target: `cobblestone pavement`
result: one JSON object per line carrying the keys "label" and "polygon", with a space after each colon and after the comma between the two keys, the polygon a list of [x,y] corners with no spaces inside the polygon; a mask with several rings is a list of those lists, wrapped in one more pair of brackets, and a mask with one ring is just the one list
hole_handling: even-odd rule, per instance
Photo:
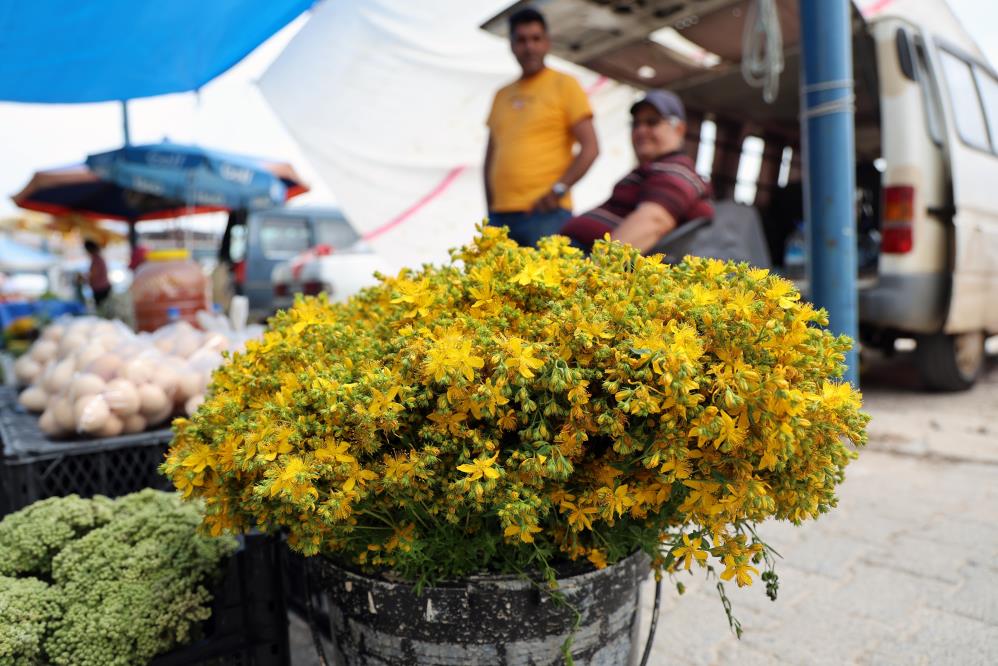
{"label": "cobblestone pavement", "polygon": [[[878,361],[863,377],[867,409],[873,416],[870,445],[848,469],[837,510],[800,528],[776,523],[761,526],[760,533],[784,558],[776,564],[780,579],[779,600],[770,602],[760,582],[746,590],[727,585],[734,612],[744,631],[740,641],[732,635],[714,585],[699,575],[680,577],[688,590],[680,597],[666,578],[657,632],[649,664],[753,665],[758,664],[958,664],[962,666],[998,664],[998,365],[993,358],[987,375],[973,391],[961,394],[927,394],[919,391],[908,358]],[[302,624],[291,623],[296,666],[317,664]],[[643,591],[643,630],[648,626],[655,584],[649,579]]]}

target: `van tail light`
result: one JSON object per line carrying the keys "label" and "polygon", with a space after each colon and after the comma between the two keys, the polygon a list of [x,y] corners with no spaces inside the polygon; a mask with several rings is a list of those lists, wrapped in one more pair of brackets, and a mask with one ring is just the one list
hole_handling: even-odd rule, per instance
{"label": "van tail light", "polygon": [[915,216],[915,187],[907,185],[887,186],[884,190],[884,203],[883,212],[881,249],[883,253],[903,254],[911,251],[913,246],[913,228]]}
{"label": "van tail light", "polygon": [[325,291],[325,285],[320,281],[307,281],[303,283],[303,288],[302,290],[305,295],[315,296],[324,291]]}
{"label": "van tail light", "polygon": [[289,290],[287,284],[283,284],[279,283],[274,285],[273,292],[274,296],[279,297],[285,297],[289,295]]}

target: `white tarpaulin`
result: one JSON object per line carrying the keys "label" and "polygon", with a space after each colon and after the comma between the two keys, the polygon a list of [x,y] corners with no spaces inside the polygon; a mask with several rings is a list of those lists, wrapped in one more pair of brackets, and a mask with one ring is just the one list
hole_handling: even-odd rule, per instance
{"label": "white tarpaulin", "polygon": [[7,273],[26,272],[42,272],[57,264],[60,260],[58,257],[49,253],[18,242],[6,236],[0,236],[0,271]]}
{"label": "white tarpaulin", "polygon": [[[481,167],[487,135],[485,122],[494,92],[520,74],[507,42],[477,27],[510,3],[499,0],[423,0],[414,3],[395,0],[324,1],[316,6],[313,16],[263,76],[260,88],[355,226],[366,235],[388,264],[396,268],[446,260],[446,248],[466,243],[485,214]],[[594,166],[573,192],[577,212],[606,200],[613,184],[632,167],[628,110],[636,92],[590,72],[551,58],[549,65],[574,74],[590,94],[602,153]]]}

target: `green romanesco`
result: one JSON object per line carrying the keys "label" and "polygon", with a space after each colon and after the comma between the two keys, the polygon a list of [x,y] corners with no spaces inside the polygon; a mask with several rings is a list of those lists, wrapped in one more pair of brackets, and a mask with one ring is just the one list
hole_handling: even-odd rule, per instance
{"label": "green romanesco", "polygon": [[115,502],[113,521],[67,545],[52,562],[52,576],[65,610],[45,644],[50,663],[62,666],[128,666],[146,663],[154,656],[189,641],[198,624],[210,615],[211,594],[203,585],[219,572],[219,560],[235,551],[238,542],[232,538],[215,539],[198,533],[201,517],[197,507],[182,503],[177,495],[146,490]]}
{"label": "green romanesco", "polygon": [[0,663],[4,666],[33,666],[43,662],[43,641],[50,628],[61,613],[56,589],[35,578],[13,578],[0,576]]}
{"label": "green romanesco", "polygon": [[43,578],[49,578],[52,559],[68,543],[109,522],[112,516],[112,500],[98,496],[92,500],[82,499],[75,494],[65,497],[44,499],[7,516],[0,523],[0,576],[37,576]]}

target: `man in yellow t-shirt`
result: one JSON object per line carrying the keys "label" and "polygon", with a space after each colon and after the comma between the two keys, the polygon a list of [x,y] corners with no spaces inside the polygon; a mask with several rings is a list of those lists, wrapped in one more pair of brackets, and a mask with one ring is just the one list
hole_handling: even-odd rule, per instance
{"label": "man in yellow t-shirt", "polygon": [[[499,90],[495,97],[487,123],[490,132],[484,167],[485,191],[491,225],[510,227],[510,237],[521,245],[534,245],[542,237],[558,233],[561,227],[571,216],[570,188],[584,176],[598,155],[598,146],[592,120],[592,112],[586,95],[574,77],[546,68],[544,60],[551,47],[544,17],[536,10],[528,8],[514,13],[509,20],[511,49],[522,70],[522,77]],[[576,142],[580,149],[572,155]]]}

